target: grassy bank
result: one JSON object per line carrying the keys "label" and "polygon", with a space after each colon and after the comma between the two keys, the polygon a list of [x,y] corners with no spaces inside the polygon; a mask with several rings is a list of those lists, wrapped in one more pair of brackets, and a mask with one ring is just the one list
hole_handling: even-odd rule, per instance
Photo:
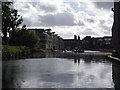
{"label": "grassy bank", "polygon": [[29,48],[24,46],[14,46],[2,45],[2,60],[7,60],[14,59],[27,58],[30,56],[31,52]]}

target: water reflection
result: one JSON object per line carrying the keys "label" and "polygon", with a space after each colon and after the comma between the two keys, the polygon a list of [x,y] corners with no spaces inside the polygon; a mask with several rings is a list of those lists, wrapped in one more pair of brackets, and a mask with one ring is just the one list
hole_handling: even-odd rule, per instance
{"label": "water reflection", "polygon": [[[112,72],[114,72],[112,68],[115,67],[117,67],[118,63],[113,63],[109,60],[103,55],[95,55],[97,54],[89,55],[80,55],[72,53],[61,54],[59,53],[58,55],[54,54],[56,58],[36,58],[23,60],[9,61],[4,61],[3,64],[3,88],[27,88],[113,88],[115,83],[116,84],[115,76],[116,77],[120,78],[119,77],[114,75],[114,73],[113,73],[113,77],[114,77],[112,80]],[[116,69],[119,70],[120,70],[120,68]],[[114,83],[113,83],[113,79],[114,79]]]}
{"label": "water reflection", "polygon": [[115,90],[120,90],[120,62],[113,62],[112,67],[112,71],[114,84]]}
{"label": "water reflection", "polygon": [[74,63],[78,63],[79,65],[80,61],[80,58],[76,59],[75,57],[74,62]]}

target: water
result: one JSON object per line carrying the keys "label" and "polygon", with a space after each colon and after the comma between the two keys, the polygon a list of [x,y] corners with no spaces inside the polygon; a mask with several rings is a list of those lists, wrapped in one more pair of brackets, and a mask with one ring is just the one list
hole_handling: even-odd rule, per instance
{"label": "water", "polygon": [[52,55],[52,56],[50,59],[47,54],[47,58],[35,58],[22,60],[6,61],[3,62],[3,89],[4,87],[11,88],[119,88],[120,86],[120,63],[116,61],[112,61],[105,57],[109,54],[107,54],[101,53],[103,54],[96,53],[98,54],[94,53],[90,54],[90,53],[83,54],[73,53],[60,53],[56,55]]}

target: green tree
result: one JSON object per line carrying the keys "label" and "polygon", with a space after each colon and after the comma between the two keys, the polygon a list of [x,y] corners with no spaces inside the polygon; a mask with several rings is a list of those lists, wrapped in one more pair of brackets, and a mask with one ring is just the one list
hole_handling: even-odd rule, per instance
{"label": "green tree", "polygon": [[11,11],[12,16],[11,14],[11,21],[10,26],[12,30],[12,34],[11,32],[12,36],[10,41],[12,44],[13,39],[15,38],[15,34],[18,27],[23,21],[22,16],[21,16],[17,14],[17,10],[13,9]]}
{"label": "green tree", "polygon": [[3,2],[2,5],[2,26],[3,38],[6,44],[7,40],[6,42],[7,34],[7,32],[8,34],[11,29],[12,33],[10,34],[12,34],[11,41],[12,43],[12,39],[13,39],[15,35],[15,31],[18,27],[23,21],[22,16],[18,15],[18,14],[17,10],[16,10],[12,8],[10,8],[10,5],[12,5],[12,2]]}
{"label": "green tree", "polygon": [[6,42],[7,38],[7,33],[9,32],[10,28],[10,23],[11,19],[10,21],[11,13],[11,9],[8,7],[13,3],[11,2],[2,2],[2,30],[3,36],[3,40],[6,44],[7,40]]}
{"label": "green tree", "polygon": [[16,36],[14,40],[14,44],[20,46],[26,46],[32,49],[33,48],[38,44],[40,40],[38,36],[35,34],[33,30],[29,31],[26,29],[25,25],[24,25],[21,30],[19,30],[16,34]]}

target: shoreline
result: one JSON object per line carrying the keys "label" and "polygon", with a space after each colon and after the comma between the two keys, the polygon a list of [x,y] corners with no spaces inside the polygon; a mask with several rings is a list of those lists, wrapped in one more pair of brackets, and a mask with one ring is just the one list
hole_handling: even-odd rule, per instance
{"label": "shoreline", "polygon": [[119,61],[120,63],[120,59],[111,55],[107,57],[113,60]]}

